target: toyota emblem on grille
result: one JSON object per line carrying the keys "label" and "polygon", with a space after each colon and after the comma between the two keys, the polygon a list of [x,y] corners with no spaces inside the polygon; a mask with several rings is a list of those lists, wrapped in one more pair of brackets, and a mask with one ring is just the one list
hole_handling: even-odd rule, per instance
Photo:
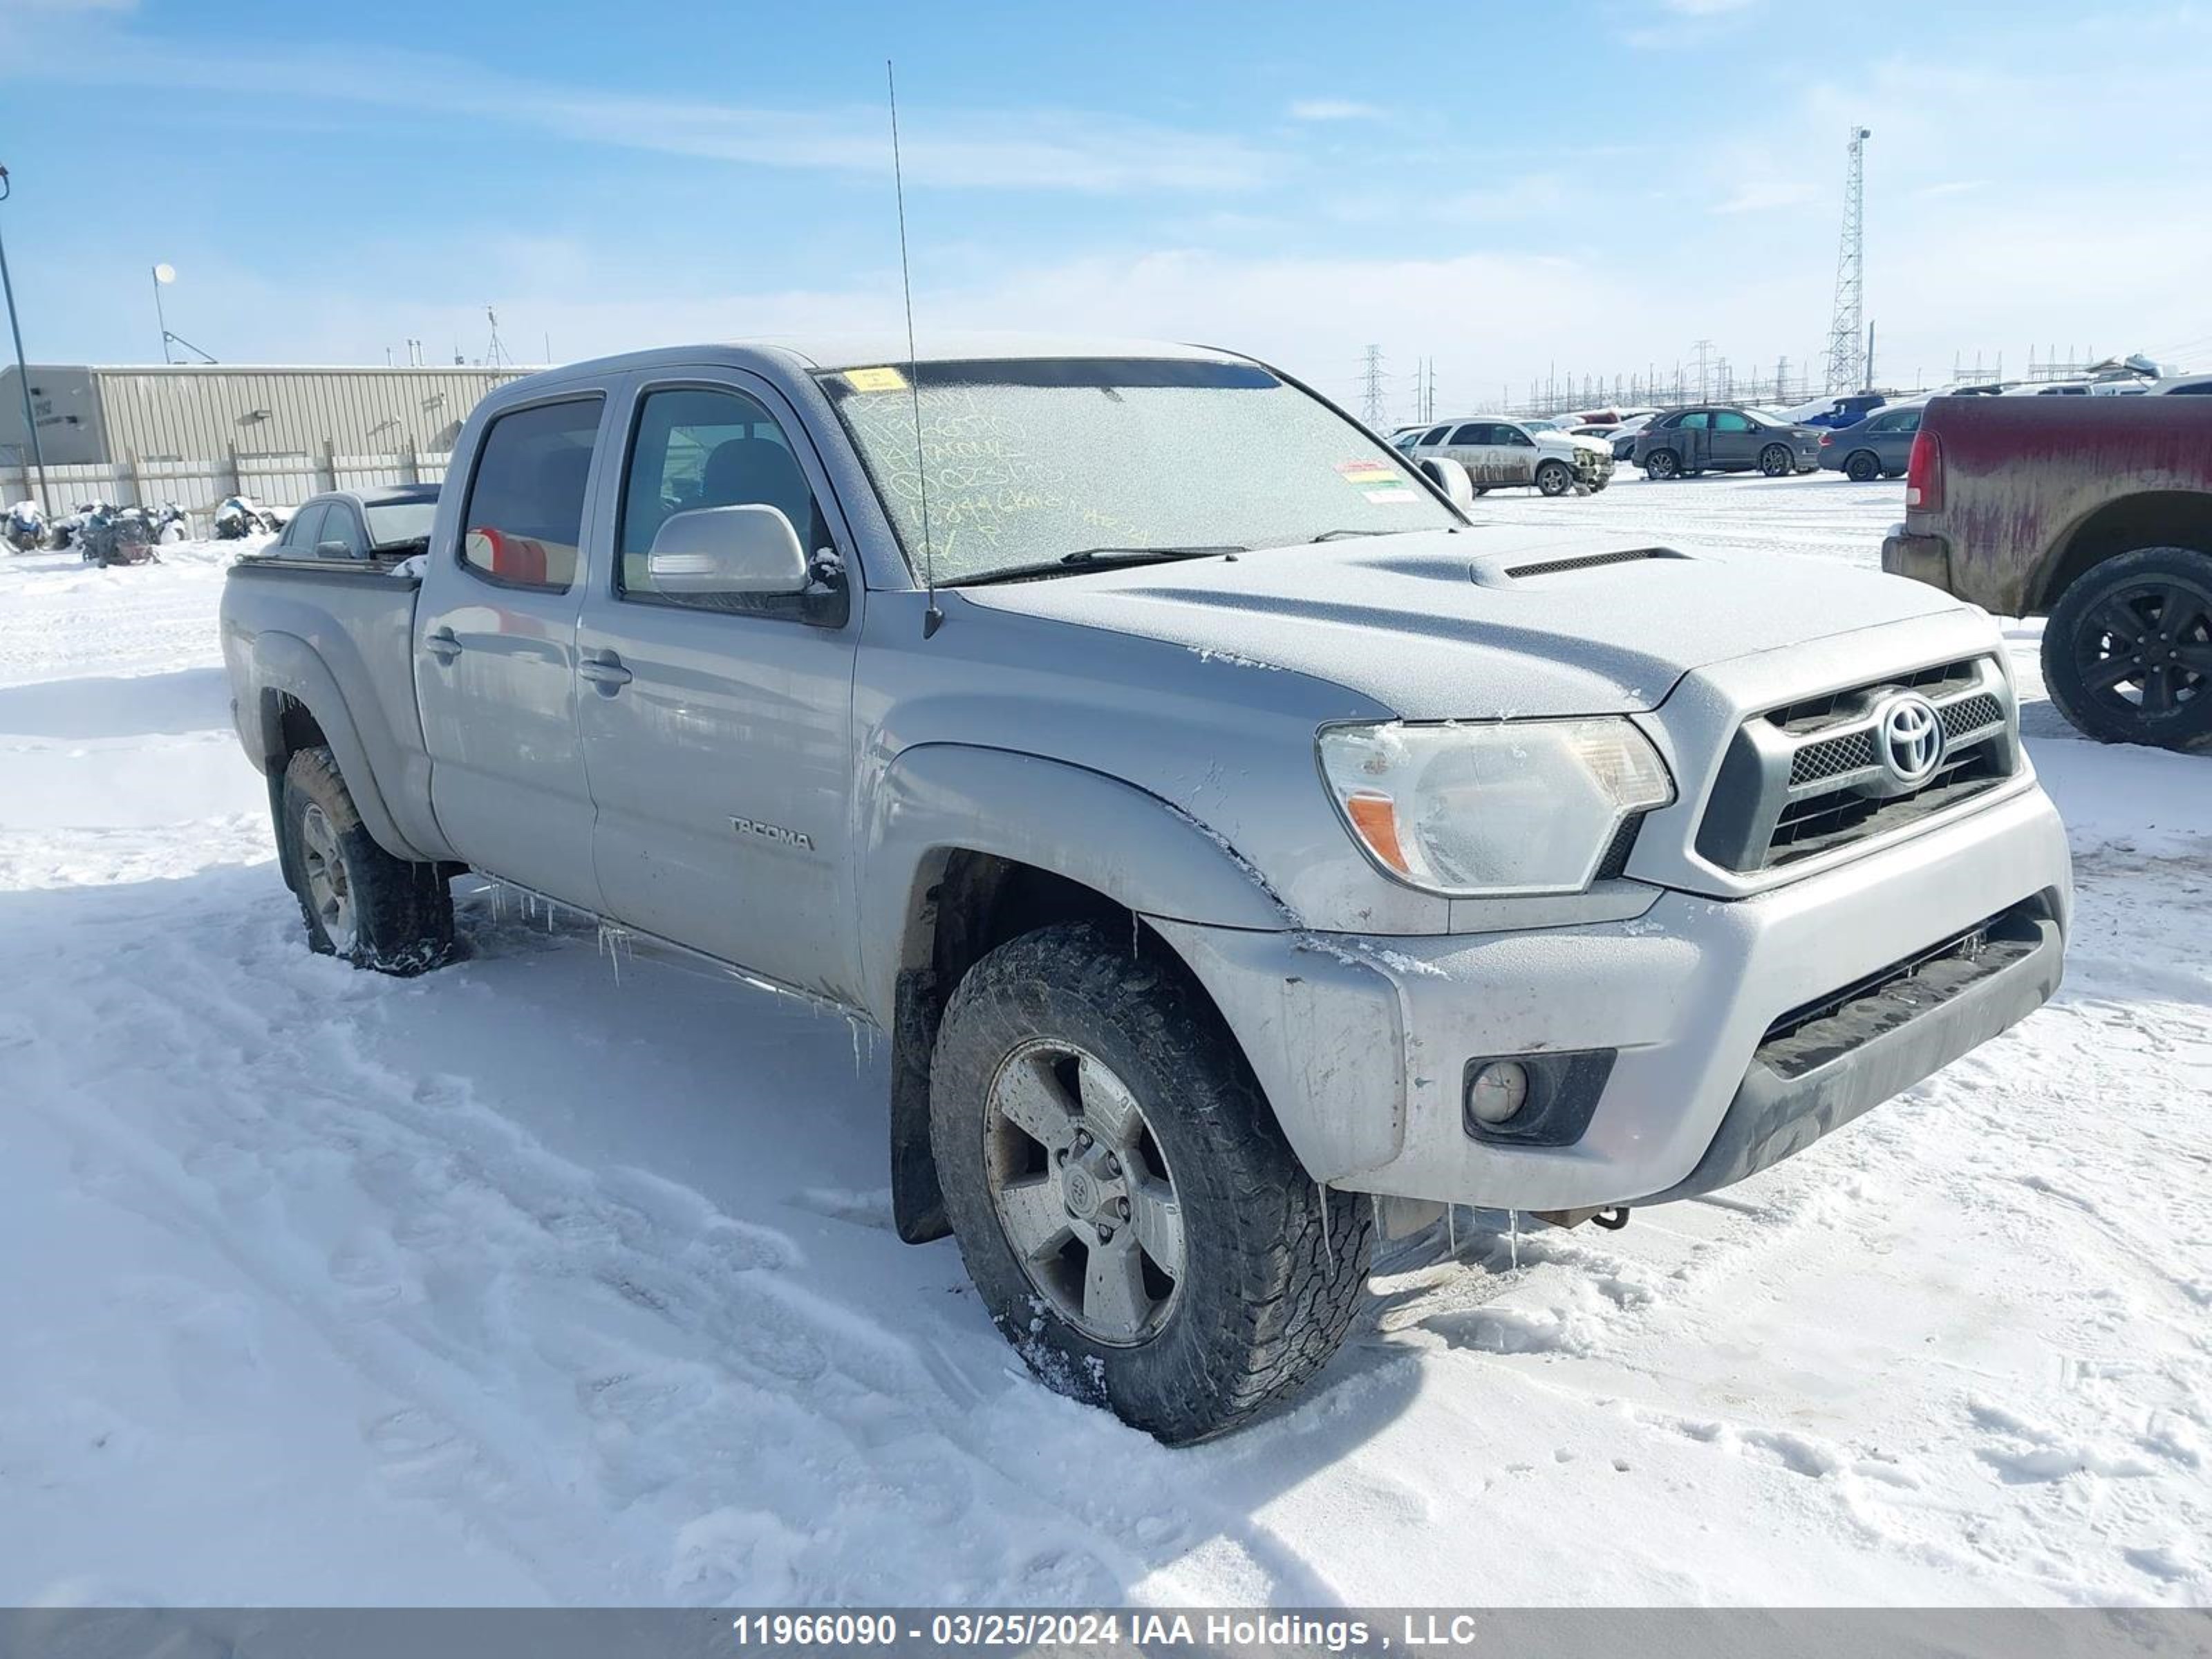
{"label": "toyota emblem on grille", "polygon": [[1911,787],[1921,784],[1933,773],[1942,757],[1944,744],[1942,726],[1935,708],[1924,697],[1905,693],[1887,702],[1878,723],[1879,754],[1886,769],[1899,785]]}

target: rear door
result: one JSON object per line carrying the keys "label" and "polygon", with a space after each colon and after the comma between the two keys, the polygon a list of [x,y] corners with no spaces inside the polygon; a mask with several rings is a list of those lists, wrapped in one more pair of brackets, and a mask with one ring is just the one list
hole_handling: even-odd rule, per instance
{"label": "rear door", "polygon": [[[850,1000],[858,988],[857,940],[850,830],[853,678],[860,614],[852,545],[814,449],[794,411],[765,380],[734,369],[640,376],[626,393],[619,490],[603,507],[616,557],[584,602],[580,644],[587,675],[580,717],[597,817],[594,856],[608,913],[624,922],[792,986]],[[824,575],[811,593],[790,598],[685,597],[657,592],[646,558],[661,522],[687,507],[769,505],[786,514]]]}
{"label": "rear door", "polygon": [[1696,471],[1711,465],[1711,458],[1709,410],[1693,410],[1680,417],[1669,428],[1683,471]]}
{"label": "rear door", "polygon": [[416,678],[436,818],[454,848],[471,865],[588,911],[602,909],[592,861],[592,809],[577,720],[579,673],[576,632],[585,569],[605,553],[589,544],[594,459],[611,402],[605,385],[563,391],[494,416],[476,447],[459,517],[458,545],[441,549],[417,606]]}

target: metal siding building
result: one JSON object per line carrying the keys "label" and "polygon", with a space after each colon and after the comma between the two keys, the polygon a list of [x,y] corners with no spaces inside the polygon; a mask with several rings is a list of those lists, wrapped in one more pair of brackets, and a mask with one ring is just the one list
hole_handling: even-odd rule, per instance
{"label": "metal siding building", "polygon": [[[29,375],[40,441],[49,466],[292,459],[325,464],[330,456],[395,456],[447,451],[465,417],[488,391],[530,370],[467,367],[332,368],[219,365],[149,366],[32,365]],[[0,459],[17,466],[28,460],[16,370],[10,365],[0,377]]]}

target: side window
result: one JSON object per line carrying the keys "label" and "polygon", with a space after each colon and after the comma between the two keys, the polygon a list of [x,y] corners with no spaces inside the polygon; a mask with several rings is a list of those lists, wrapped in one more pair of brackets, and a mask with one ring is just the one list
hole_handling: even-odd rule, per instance
{"label": "side window", "polygon": [[281,541],[286,554],[297,556],[313,556],[328,508],[328,502],[315,501],[302,507],[288,521]]}
{"label": "side window", "polygon": [[464,511],[463,560],[479,574],[502,584],[563,592],[573,585],[578,570],[585,501],[603,398],[597,396],[526,408],[495,419],[482,440]]}
{"label": "side window", "polygon": [[2212,395],[2212,380],[2172,387],[2166,395]]}
{"label": "side window", "polygon": [[1707,411],[1699,410],[1686,414],[1672,423],[1677,428],[1686,430],[1703,430],[1709,427],[1711,417]]}
{"label": "side window", "polygon": [[[841,625],[847,614],[847,592],[839,562],[814,556],[833,549],[825,521],[783,428],[765,405],[745,393],[727,388],[681,387],[649,392],[639,408],[625,475],[617,538],[617,587],[623,599],[744,614],[782,617],[826,626]],[[647,555],[662,523],[677,512],[737,504],[775,507],[790,522],[818,573],[815,591],[791,596],[683,595],[657,592],[647,568]]]}
{"label": "side window", "polygon": [[1720,411],[1712,416],[1712,428],[1717,431],[1738,434],[1753,431],[1753,423],[1741,413],[1735,411]]}
{"label": "side window", "polygon": [[308,550],[315,551],[325,543],[342,543],[345,550],[342,556],[351,559],[362,559],[367,557],[367,549],[351,507],[344,502],[334,501],[328,505],[325,515]]}
{"label": "side window", "polygon": [[1492,442],[1492,428],[1477,422],[1460,425],[1452,434],[1449,441],[1455,446],[1482,446]]}
{"label": "side window", "polygon": [[1509,447],[1534,447],[1534,440],[1526,432],[1517,427],[1501,425],[1495,428],[1496,441]]}
{"label": "side window", "polygon": [[1422,446],[1431,446],[1443,443],[1449,428],[1448,425],[1441,425],[1432,428],[1420,437],[1418,442]]}

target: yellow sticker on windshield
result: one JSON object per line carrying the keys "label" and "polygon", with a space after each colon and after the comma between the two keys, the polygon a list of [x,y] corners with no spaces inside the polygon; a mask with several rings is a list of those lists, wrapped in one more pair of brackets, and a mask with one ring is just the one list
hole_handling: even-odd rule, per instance
{"label": "yellow sticker on windshield", "polygon": [[842,377],[852,390],[865,392],[896,392],[908,390],[908,380],[896,367],[880,366],[845,370]]}

